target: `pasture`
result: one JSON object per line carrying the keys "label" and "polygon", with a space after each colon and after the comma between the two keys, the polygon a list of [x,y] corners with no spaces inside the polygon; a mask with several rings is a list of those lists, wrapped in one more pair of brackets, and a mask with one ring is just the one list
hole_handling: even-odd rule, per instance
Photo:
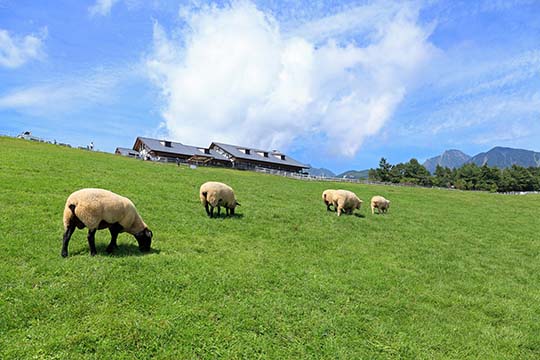
{"label": "pasture", "polygon": [[[0,359],[147,359],[242,359],[538,359],[540,355],[540,195],[514,196],[444,190],[301,181],[249,172],[224,169],[180,167],[7,138],[0,140]],[[77,230],[71,239],[68,259],[60,257],[63,207],[68,194],[82,187],[101,187],[129,197],[154,234],[151,254],[140,254],[134,237],[124,233],[118,237],[119,248],[112,256],[105,253],[110,236],[106,229],[96,234],[97,256],[90,258],[85,230]],[[198,186],[209,179],[232,185],[241,204],[234,218],[209,219],[198,199]],[[343,188],[353,191],[365,202],[355,217],[327,212],[320,195],[325,188]],[[369,199],[377,193],[393,201],[388,215],[370,215]]]}

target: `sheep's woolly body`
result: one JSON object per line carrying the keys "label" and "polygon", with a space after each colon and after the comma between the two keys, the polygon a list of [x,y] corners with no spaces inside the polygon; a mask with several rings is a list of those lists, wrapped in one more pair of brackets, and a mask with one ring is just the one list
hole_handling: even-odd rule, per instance
{"label": "sheep's woolly body", "polygon": [[331,189],[327,189],[322,193],[322,197],[323,201],[327,207],[327,210],[330,211],[330,206],[333,205],[334,198],[335,196],[336,190]]}
{"label": "sheep's woolly body", "polygon": [[371,200],[371,208],[372,214],[374,214],[374,210],[377,209],[379,214],[381,213],[385,213],[387,212],[390,205],[390,201],[381,196],[373,196]]}
{"label": "sheep's woolly body", "polygon": [[133,235],[136,239],[139,245],[139,249],[144,252],[150,250],[151,243],[153,235],[139,215],[134,205],[129,199],[106,190],[89,188],[79,190],[71,194],[66,201],[63,215],[64,231],[61,255],[64,257],[68,256],[68,245],[71,237],[76,227],[80,229],[88,227],[88,241],[91,255],[96,255],[95,238],[95,232],[100,229],[108,228],[111,234],[111,241],[107,248],[107,252],[110,253],[117,247],[117,238],[118,234],[125,231]]}
{"label": "sheep's woolly body", "polygon": [[360,209],[362,202],[355,193],[347,190],[336,190],[334,193],[334,197],[333,204],[337,211],[337,215],[340,216],[342,211],[352,214],[353,210]]}
{"label": "sheep's woolly body", "polygon": [[[237,205],[239,205],[235,197],[233,189],[229,186],[223,183],[219,182],[207,182],[201,185],[199,194],[201,202],[205,207],[209,216],[212,216],[213,208],[218,207],[218,215],[219,213],[221,205],[226,208],[228,214],[229,210],[234,214],[234,210]],[[211,206],[211,210],[207,209],[209,204]]]}
{"label": "sheep's woolly body", "polygon": [[[135,234],[143,230],[147,227],[139,215],[133,203],[127,198],[106,190],[89,188],[79,190],[71,194],[67,199],[64,211],[64,227],[66,230],[74,214],[89,230],[101,229],[108,227],[107,225],[118,223],[122,226],[125,231],[131,234]],[[82,228],[79,224],[77,227]]]}

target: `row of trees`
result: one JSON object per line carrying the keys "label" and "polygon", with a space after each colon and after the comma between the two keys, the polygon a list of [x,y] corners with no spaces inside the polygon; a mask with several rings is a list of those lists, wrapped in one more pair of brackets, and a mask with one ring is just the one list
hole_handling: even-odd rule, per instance
{"label": "row of trees", "polygon": [[437,166],[436,171],[433,175],[415,159],[411,159],[409,162],[392,165],[382,158],[377,169],[370,169],[369,174],[369,180],[396,183],[405,183],[423,186],[433,186],[455,188],[463,190],[478,190],[495,192],[540,191],[540,168],[533,167],[527,168],[515,165],[509,168],[501,169],[485,165],[480,167],[473,163],[468,163],[457,169],[451,169],[447,167]]}

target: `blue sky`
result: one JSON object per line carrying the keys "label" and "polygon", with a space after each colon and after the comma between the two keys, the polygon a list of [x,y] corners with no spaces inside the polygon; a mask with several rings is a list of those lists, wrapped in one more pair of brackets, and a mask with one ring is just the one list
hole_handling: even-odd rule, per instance
{"label": "blue sky", "polygon": [[303,162],[337,171],[375,167],[383,155],[392,163],[402,162],[414,157],[422,161],[454,147],[472,155],[498,145],[540,150],[540,1],[532,1],[304,1],[202,1],[128,0],[50,1],[0,0],[0,134],[15,135],[27,129],[40,137],[83,146],[93,141],[97,149],[112,152],[118,146],[131,148],[137,136],[152,136],[202,146],[218,141],[285,151]]}

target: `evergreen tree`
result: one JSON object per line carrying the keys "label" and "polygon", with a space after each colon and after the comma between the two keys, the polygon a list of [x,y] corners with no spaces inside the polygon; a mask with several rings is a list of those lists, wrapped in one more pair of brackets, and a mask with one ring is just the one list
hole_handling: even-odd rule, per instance
{"label": "evergreen tree", "polygon": [[437,164],[433,179],[433,183],[435,186],[444,187],[449,187],[453,186],[454,183],[451,169],[447,167],[443,167]]}
{"label": "evergreen tree", "polygon": [[379,164],[379,168],[377,169],[378,173],[378,178],[383,182],[389,182],[390,180],[390,173],[392,166],[391,164],[387,162],[387,161],[384,157],[380,160]]}

